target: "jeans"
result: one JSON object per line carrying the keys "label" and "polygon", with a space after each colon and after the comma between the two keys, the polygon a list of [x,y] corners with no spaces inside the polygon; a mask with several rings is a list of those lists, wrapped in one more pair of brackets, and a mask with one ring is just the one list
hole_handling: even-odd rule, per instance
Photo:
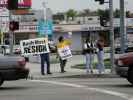
{"label": "jeans", "polygon": [[85,54],[86,58],[86,68],[87,72],[94,70],[93,69],[92,63],[93,63],[94,58],[94,54],[90,53],[86,53],[88,54]]}
{"label": "jeans", "polygon": [[99,72],[100,73],[105,71],[104,60],[104,52],[105,51],[101,50],[100,51],[99,50],[97,54],[98,60],[98,67],[97,65]]}
{"label": "jeans", "polygon": [[44,65],[46,61],[47,69],[47,73],[50,73],[50,60],[49,53],[43,53],[45,54],[40,54],[41,60],[41,74],[44,74],[45,72],[45,70]]}

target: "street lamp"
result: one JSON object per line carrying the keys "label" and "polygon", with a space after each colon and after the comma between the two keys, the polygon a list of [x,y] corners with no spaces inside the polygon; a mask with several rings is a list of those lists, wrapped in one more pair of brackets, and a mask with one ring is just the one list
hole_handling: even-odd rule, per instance
{"label": "street lamp", "polygon": [[[44,14],[44,23],[46,23],[47,19],[47,11],[46,2],[45,1],[43,2],[42,3]],[[45,32],[45,37],[48,38],[47,32],[46,34]]]}
{"label": "street lamp", "polygon": [[44,21],[48,20],[47,19],[47,15],[46,8],[47,10],[46,6],[46,2],[44,2],[46,1],[42,2],[42,5],[44,9],[43,8],[44,12]]}

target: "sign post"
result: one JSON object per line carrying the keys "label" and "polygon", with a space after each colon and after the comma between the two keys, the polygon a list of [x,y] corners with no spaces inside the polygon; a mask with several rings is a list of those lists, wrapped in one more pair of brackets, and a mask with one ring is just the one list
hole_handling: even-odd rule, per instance
{"label": "sign post", "polygon": [[40,20],[39,23],[38,28],[39,36],[51,35],[53,32],[53,28],[52,30],[53,25],[51,20]]}

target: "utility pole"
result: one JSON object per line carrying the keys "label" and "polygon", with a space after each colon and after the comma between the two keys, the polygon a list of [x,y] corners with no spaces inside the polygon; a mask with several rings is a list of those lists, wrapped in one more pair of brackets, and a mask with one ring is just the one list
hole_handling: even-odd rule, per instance
{"label": "utility pole", "polygon": [[1,45],[5,44],[3,42],[3,37],[4,33],[3,35],[2,23],[2,16],[0,16],[0,34],[1,38],[0,36],[1,44]]}
{"label": "utility pole", "polygon": [[[15,33],[12,30],[10,30],[10,28],[9,28],[9,37],[10,37],[9,40],[10,41],[10,55],[13,55],[13,34]],[[11,10],[9,10],[9,25],[10,25],[10,23],[12,21],[12,13]],[[9,26],[10,27],[10,26]]]}
{"label": "utility pole", "polygon": [[115,59],[114,55],[114,51],[115,53],[114,48],[114,30],[113,17],[113,0],[109,0],[109,4],[110,14],[110,35],[111,47],[110,45],[111,50],[110,48],[111,54],[110,52],[111,64],[112,67],[111,72],[114,73],[115,71],[115,70],[114,66],[115,68],[114,63],[114,57]]}
{"label": "utility pole", "polygon": [[125,13],[124,0],[120,0],[120,30],[121,44],[121,53],[124,53],[127,47],[127,38],[126,27],[125,20],[126,22],[125,17],[126,17]]}
{"label": "utility pole", "polygon": [[113,0],[109,0],[109,2],[105,2],[105,0],[96,0],[94,1],[99,1],[100,4],[109,3],[109,11],[110,15],[109,13],[110,17],[110,24],[109,28],[110,32],[110,43],[111,41],[110,46],[110,58],[112,69],[111,67],[111,72],[114,73],[115,73],[115,69],[114,62],[115,56],[114,55],[115,53],[114,48],[115,50],[114,45],[114,24],[113,19],[114,21],[113,14]]}
{"label": "utility pole", "polygon": [[[44,23],[48,22],[47,21],[47,9],[45,0],[42,4],[44,9]],[[45,36],[48,40],[48,35],[49,34],[45,33]]]}

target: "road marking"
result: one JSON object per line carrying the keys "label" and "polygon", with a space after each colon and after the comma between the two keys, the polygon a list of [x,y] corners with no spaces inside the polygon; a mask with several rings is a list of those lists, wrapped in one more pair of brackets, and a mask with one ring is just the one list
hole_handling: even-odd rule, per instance
{"label": "road marking", "polygon": [[123,93],[115,92],[117,91],[112,91],[104,89],[96,88],[92,88],[82,85],[75,84],[63,82],[52,81],[38,80],[31,80],[29,81],[36,82],[47,83],[57,85],[67,86],[71,87],[80,88],[88,90],[102,93],[111,95],[115,96],[128,100],[133,100],[133,96]]}

